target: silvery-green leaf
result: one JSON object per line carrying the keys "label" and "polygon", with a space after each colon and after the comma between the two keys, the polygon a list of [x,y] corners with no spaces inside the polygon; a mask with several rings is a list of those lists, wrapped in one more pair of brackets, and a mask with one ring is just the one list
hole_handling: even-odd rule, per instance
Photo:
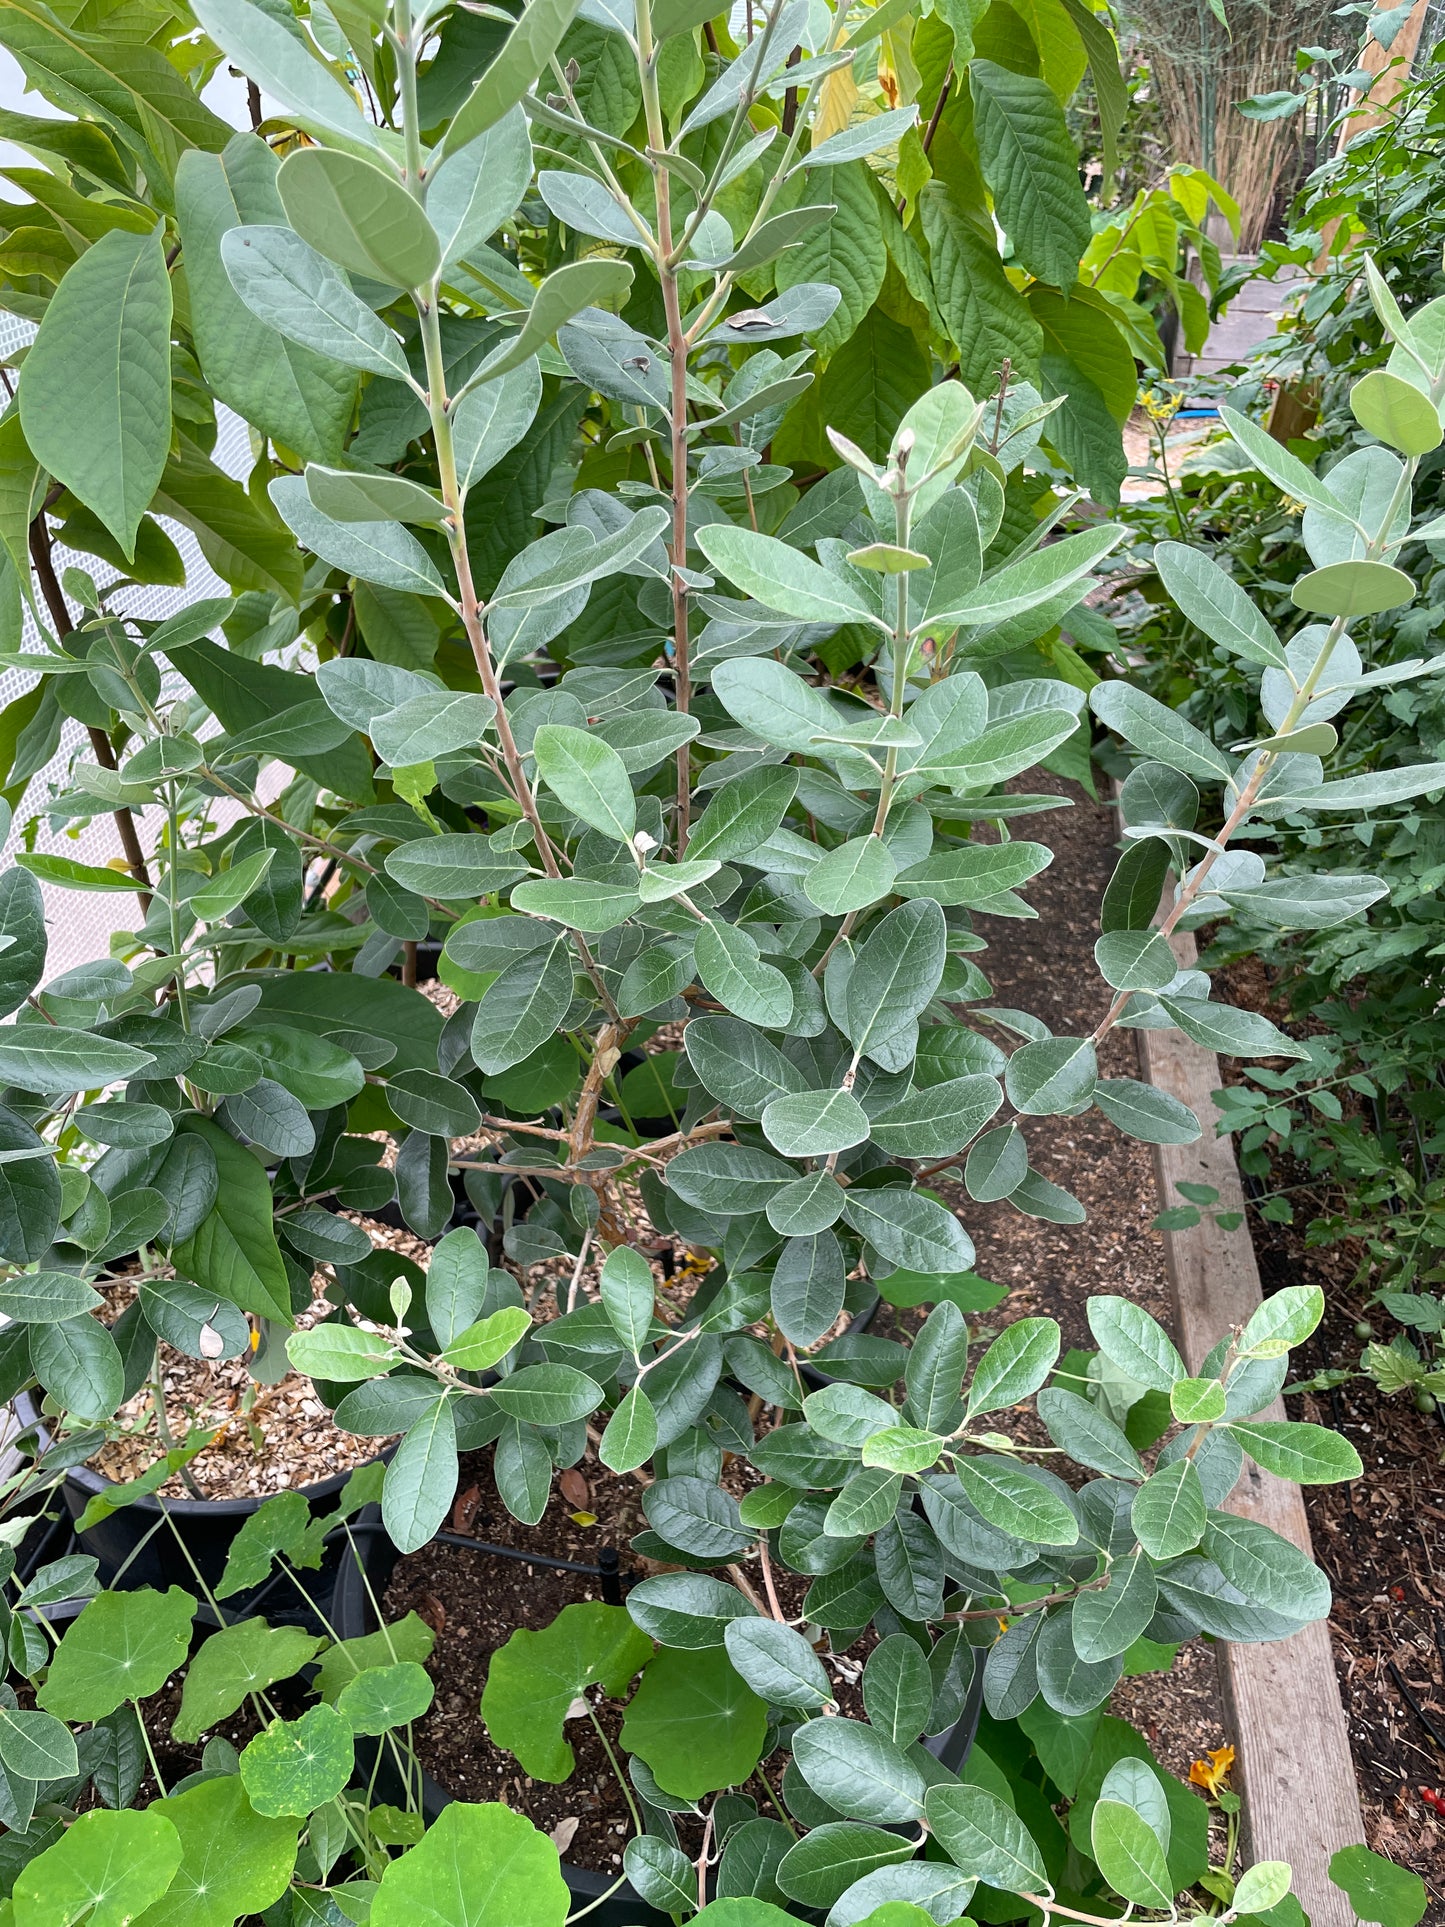
{"label": "silvery-green leaf", "polygon": [[495,712],[492,700],[484,695],[461,691],[428,691],[375,718],[370,731],[373,744],[382,762],[396,768],[435,760],[453,751],[478,745]]}
{"label": "silvery-green leaf", "polygon": [[228,229],[221,242],[221,259],[238,296],[257,317],[293,341],[351,367],[409,382],[410,372],[403,351],[389,328],[354,294],[340,273],[290,228],[246,225]]}
{"label": "silvery-green leaf", "polygon": [[454,451],[459,485],[464,493],[485,476],[521,441],[534,421],[541,401],[542,379],[537,359],[532,356],[510,371],[469,391],[457,406],[452,423]]}
{"label": "silvery-green leaf", "polygon": [[270,482],[267,494],[297,539],[334,567],[361,579],[419,595],[447,597],[443,580],[421,544],[400,525],[389,521],[339,523],[315,508],[303,477],[281,476]]}

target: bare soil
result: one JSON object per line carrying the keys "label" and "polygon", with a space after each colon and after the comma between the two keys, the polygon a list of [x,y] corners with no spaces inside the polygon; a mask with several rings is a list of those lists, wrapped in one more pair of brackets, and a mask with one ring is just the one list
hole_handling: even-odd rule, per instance
{"label": "bare soil", "polygon": [[[1363,1477],[1353,1483],[1304,1489],[1316,1558],[1329,1576],[1335,1596],[1330,1622],[1336,1669],[1347,1717],[1368,1845],[1421,1875],[1431,1896],[1427,1922],[1445,1922],[1445,1816],[1424,1794],[1445,1802],[1445,1423],[1440,1413],[1421,1414],[1406,1395],[1388,1397],[1362,1374],[1326,1392],[1287,1395],[1289,1416],[1331,1426],[1355,1444],[1365,1466]],[[1268,1223],[1251,1203],[1248,1222],[1266,1293],[1287,1284],[1319,1284],[1326,1296],[1325,1321],[1294,1362],[1299,1380],[1357,1365],[1361,1348],[1355,1322],[1370,1318],[1383,1338],[1390,1326],[1355,1280],[1362,1252],[1351,1240],[1311,1249],[1305,1228],[1337,1203],[1326,1191],[1292,1186],[1293,1224]],[[1265,1013],[1284,1028],[1302,1035],[1310,1026],[1292,1022],[1263,965],[1251,958],[1223,972],[1232,1001]]]}

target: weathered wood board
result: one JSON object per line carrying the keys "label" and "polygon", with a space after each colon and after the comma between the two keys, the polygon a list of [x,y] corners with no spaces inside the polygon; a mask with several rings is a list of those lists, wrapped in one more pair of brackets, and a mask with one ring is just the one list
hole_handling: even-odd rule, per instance
{"label": "weathered wood board", "polygon": [[[1337,1849],[1364,1841],[1364,1832],[1348,1736],[1326,1623],[1321,1622],[1278,1644],[1216,1646],[1228,1728],[1239,1755],[1236,1780],[1244,1795],[1244,1837],[1247,1859],[1283,1859],[1294,1867],[1296,1893],[1315,1927],[1355,1927],[1355,1910],[1327,1877],[1327,1861]],[[1262,1300],[1261,1283],[1247,1225],[1225,1233],[1206,1215],[1197,1227],[1164,1233],[1178,1342],[1194,1369],[1227,1328],[1244,1323]],[[1203,1137],[1192,1145],[1154,1147],[1161,1204],[1179,1205],[1178,1181],[1210,1185],[1219,1193],[1218,1211],[1245,1211],[1244,1196],[1230,1138],[1215,1137],[1212,1092],[1222,1084],[1217,1058],[1176,1031],[1137,1031],[1146,1080],[1191,1106],[1205,1127]],[[1301,1490],[1247,1462],[1229,1508],[1268,1526],[1307,1552],[1312,1544]],[[1171,940],[1182,968],[1195,966],[1194,938],[1179,932]],[[1283,1402],[1278,1400],[1261,1416],[1284,1418]]]}

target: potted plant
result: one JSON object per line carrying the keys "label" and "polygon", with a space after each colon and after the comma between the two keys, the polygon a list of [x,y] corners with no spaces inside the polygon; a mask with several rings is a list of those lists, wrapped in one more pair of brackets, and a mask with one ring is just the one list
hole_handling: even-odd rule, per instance
{"label": "potted plant", "polygon": [[[1243,904],[1280,917],[1358,914],[1381,893],[1372,878],[1332,878],[1327,903],[1229,847],[1243,825],[1282,809],[1367,805],[1436,788],[1438,764],[1362,792],[1322,780],[1333,733],[1315,704],[1361,676],[1346,629],[1382,597],[1412,590],[1389,561],[1429,419],[1438,441],[1439,363],[1429,322],[1407,321],[1379,294],[1400,360],[1361,389],[1361,419],[1401,448],[1370,453],[1371,485],[1388,471],[1387,502],[1335,492],[1242,418],[1231,425],[1267,475],[1312,504],[1321,565],[1295,600],[1334,619],[1286,651],[1209,563],[1184,549],[1160,559],[1178,600],[1223,645],[1265,659],[1269,732],[1236,763],[1120,681],[1093,689],[1092,707],[1143,759],[1123,791],[1129,843],[1104,903],[1093,1037],[1059,1038],[1028,1013],[997,1011],[1008,1053],[958,1014],[988,996],[972,914],[1018,914],[1044,845],[1010,835],[1033,801],[1004,785],[1080,743],[1080,687],[1057,673],[1059,624],[1123,533],[1114,524],[1053,536],[1071,507],[1024,463],[1048,440],[1107,499],[1116,434],[1072,375],[1069,331],[1102,308],[1067,290],[1088,239],[1046,88],[979,55],[969,67],[977,149],[1028,294],[945,220],[921,269],[896,235],[903,287],[938,287],[952,245],[991,309],[1024,331],[1046,394],[1011,368],[999,387],[938,373],[925,356],[904,367],[907,392],[862,445],[828,416],[841,349],[809,390],[817,418],[792,416],[792,449],[838,462],[807,493],[770,472],[809,371],[768,344],[826,339],[843,288],[775,265],[877,192],[859,172],[878,138],[901,143],[913,111],[865,118],[807,148],[826,82],[859,58],[846,16],[772,8],[751,41],[648,6],[586,23],[593,70],[562,51],[574,10],[533,0],[512,29],[433,8],[311,17],[311,36],[253,0],[196,0],[195,20],[285,118],[288,153],[213,127],[175,70],[125,56],[148,103],[99,115],[139,186],[174,200],[193,342],[217,394],[248,394],[275,459],[261,470],[320,664],[314,674],[258,661],[294,616],[213,607],[157,637],[96,594],[75,631],[23,654],[106,707],[95,727],[127,760],[83,775],[88,808],[165,805],[167,829],[128,981],[103,966],[72,1013],[25,1002],[39,984],[31,897],[0,970],[21,970],[1,1058],[10,1107],[7,1170],[49,1203],[31,1226],[18,1213],[6,1309],[23,1313],[23,1378],[67,1410],[46,1462],[78,1455],[125,1387],[92,1311],[116,1211],[204,1299],[254,1315],[278,1346],[295,1314],[283,1246],[331,1273],[332,1316],[283,1338],[359,1437],[401,1434],[381,1486],[381,1519],[402,1548],[424,1545],[447,1516],[461,1446],[485,1447],[511,1511],[534,1520],[556,1472],[595,1452],[604,1468],[645,1483],[642,1551],[676,1568],[548,1644],[575,1697],[641,1674],[628,1749],[658,1814],[708,1801],[694,1853],[649,1818],[625,1871],[666,1912],[703,1902],[719,1834],[715,1796],[783,1747],[813,1807],[807,1840],[833,1887],[859,1841],[856,1830],[911,1826],[827,1901],[837,1927],[897,1902],[947,1921],[982,1882],[992,1907],[1078,1915],[1006,1790],[919,1754],[916,1743],[978,1673],[989,1718],[1088,1719],[1117,1676],[1129,1635],[1276,1637],[1322,1614],[1328,1588],[1299,1553],[1223,1508],[1247,1452],[1296,1477],[1349,1476],[1349,1447],[1254,1416],[1280,1384],[1318,1295],[1277,1293],[1256,1321],[1187,1365],[1148,1315],[1113,1297],[1093,1301],[1100,1352],[1132,1386],[1168,1402],[1171,1433],[1151,1468],[1091,1398],[1056,1382],[1059,1334],[1049,1319],[1010,1324],[967,1370],[971,1246],[960,1216],[930,1187],[959,1182],[964,1196],[1075,1217],[1078,1207],[1031,1169],[1022,1120],[1091,1107],[1145,1141],[1188,1141],[1199,1123],[1160,1092],[1098,1077],[1095,1042],[1118,1024],[1165,1024],[1239,1054],[1292,1052],[1291,1041],[1178,971],[1166,936],[1184,918]],[[320,1704],[294,1715],[260,1699],[261,1732],[136,1818],[154,1844],[157,1921],[185,1905],[170,1886],[226,1827],[255,1842],[238,1913],[285,1893],[303,1822],[303,1883],[354,1867],[382,1926],[425,1900],[445,1919],[562,1920],[555,1851],[521,1815],[457,1805],[418,1844],[415,1772],[397,1738],[408,1812],[366,1819],[350,1798],[356,1736],[384,1739],[426,1710],[420,1653],[361,1634],[328,1674],[328,1652],[219,1632],[187,1726],[320,1660]],[[93,422],[79,422],[77,349],[96,325],[115,331],[125,395],[173,364],[167,230],[158,221],[112,227],[65,270],[21,374],[16,459],[70,492],[133,561],[148,507],[172,499],[154,410],[125,409],[121,461],[92,474]],[[452,1210],[457,1141],[485,1135],[484,1177],[534,1182],[562,1249],[575,1250],[571,1309],[535,1323],[510,1273],[465,1226],[438,1240],[425,1273],[373,1249],[320,1200],[381,1203],[393,1182],[403,1216],[428,1241]],[[188,1590],[102,1594],[48,1654],[20,1635],[42,1719],[94,1729],[184,1661],[197,1597]],[[1101,1892],[1172,1910],[1167,1785],[1146,1762],[1103,1773],[1074,1840]],[[490,534],[510,453],[595,399],[614,460],[565,476],[552,530],[501,558]],[[216,1186],[193,1228],[181,1179],[105,1189],[60,1139],[141,1104]],[[681,1024],[677,1128],[649,1137],[603,1117],[622,1054],[647,1026]],[[713,1256],[704,1284],[663,1296],[615,1210],[625,1179],[664,1231]],[[882,1639],[862,1721],[828,1712],[818,1643],[872,1625]],[[409,986],[368,974],[393,947],[444,928],[442,974],[463,1005],[443,1021]],[[292,1567],[311,1530],[294,1506],[259,1509],[229,1576]],[[935,1307],[910,1341],[834,1334],[879,1289]],[[1045,207],[1002,160],[1030,119],[1045,127],[1058,194]],[[1286,1891],[1279,1868],[1249,1872],[1233,1899],[1268,1908]],[[299,771],[278,810],[257,792],[254,757]],[[1195,778],[1224,786],[1223,828],[1197,832]],[[536,1699],[521,1652],[498,1664],[515,1700]],[[15,1720],[73,1778],[56,1726]],[[811,1581],[796,1612],[774,1599],[776,1567]],[[1034,1462],[1041,1449],[1099,1475],[1078,1487]],[[158,650],[192,692],[183,709],[161,698]],[[557,1759],[550,1701],[523,1745]],[[310,862],[348,884],[308,910]],[[378,118],[342,80],[344,31]],[[1004,1416],[1035,1393],[1050,1441]],[[249,820],[208,828],[207,801],[230,796]]]}
{"label": "potted plant", "polygon": [[[450,1927],[563,1927],[567,1919],[698,1920],[705,1927],[778,1927],[820,1914],[864,1927],[927,1927],[964,1900],[981,1919],[1023,1919],[1037,1905],[1061,1919],[1090,1921],[1126,1902],[1171,1914],[1180,1871],[1207,1854],[1203,1803],[1154,1767],[1144,1742],[1121,1746],[1113,1723],[1061,1715],[1032,1723],[1038,1759],[975,1757],[961,1776],[906,1739],[958,1667],[937,1686],[913,1638],[898,1632],[875,1646],[862,1677],[867,1720],[830,1715],[834,1683],[808,1639],[717,1582],[692,1578],[693,1599],[655,1593],[637,1609],[575,1606],[496,1664],[487,1713],[536,1772],[559,1779],[569,1768],[566,1720],[597,1714],[640,1671],[624,1731],[631,1817],[626,1868],[652,1905],[565,1869],[555,1843],[509,1804],[459,1802],[428,1812],[408,1735],[432,1704],[431,1629],[415,1615],[358,1637],[226,1616],[224,1599],[209,1599],[221,1626],[195,1647],[197,1596],[183,1589],[100,1592],[68,1561],[7,1584],[12,1674],[36,1704],[11,1704],[0,1722],[7,1824],[0,1911],[18,1927],[36,1927],[59,1907],[146,1922],[374,1921],[427,1917]],[[648,1763],[655,1757],[666,1780],[716,1778],[724,1752],[740,1774],[751,1751],[780,1736],[793,1754],[772,1789],[778,1819],[759,1817],[737,1790],[694,1798],[667,1792]],[[1287,1895],[1291,1870],[1279,1862],[1236,1868],[1233,1826],[1224,1864],[1200,1870],[1230,1917],[1267,1917]],[[306,1517],[278,1519],[286,1501],[273,1497],[234,1549],[223,1592],[270,1562],[305,1564]],[[694,1760],[665,1737],[681,1671],[712,1683],[736,1662],[753,1684],[729,1688],[729,1718],[674,1736],[701,1742]],[[1424,1887],[1361,1847],[1336,1856],[1329,1873],[1353,1897],[1388,1890],[1401,1921],[1421,1917]],[[49,1599],[77,1588],[90,1598],[58,1638],[39,1629]],[[677,1607],[667,1643],[657,1648],[640,1623]],[[1057,1863],[1069,1840],[1084,1889],[1059,1885]],[[378,1798],[377,1758],[385,1759],[397,1799]],[[701,1589],[732,1593],[726,1619]],[[1294,1301],[1289,1314],[1302,1326],[1312,1307]],[[1237,1812],[1237,1796],[1218,1791],[1222,1811]],[[1067,1837],[1047,1801],[1067,1809]]]}

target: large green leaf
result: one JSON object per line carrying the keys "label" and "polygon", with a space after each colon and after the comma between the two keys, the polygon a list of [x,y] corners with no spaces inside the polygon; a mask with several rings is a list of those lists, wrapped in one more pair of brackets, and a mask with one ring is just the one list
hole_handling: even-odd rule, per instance
{"label": "large green leaf", "polygon": [[562,1877],[557,1849],[523,1814],[500,1804],[451,1802],[430,1826],[419,1844],[388,1864],[372,1900],[369,1927],[563,1927],[570,1905],[570,1893]]}
{"label": "large green leaf", "polygon": [[[932,373],[927,350],[914,330],[894,320],[876,303],[781,427],[774,453],[786,447],[788,460],[834,462],[837,457],[823,433],[823,423],[840,431],[876,460],[883,460],[897,429],[909,408],[929,389]],[[805,445],[788,442],[789,433],[797,415],[811,427]]]}
{"label": "large green leaf", "polygon": [[236,293],[221,257],[221,239],[231,228],[247,223],[277,226],[284,217],[275,185],[277,159],[265,141],[238,133],[219,156],[192,152],[183,158],[176,182],[176,199],[190,296],[193,340],[204,374],[214,394],[258,429],[307,460],[334,460],[341,452],[356,404],[357,376],[350,368],[297,344],[260,320]]}
{"label": "large green leaf", "polygon": [[958,1458],[955,1463],[956,1475],[968,1500],[987,1522],[1015,1539],[1046,1545],[1074,1545],[1079,1536],[1077,1519],[1062,1498],[1023,1469],[994,1454]]}
{"label": "large green leaf", "polygon": [[154,1807],[145,1812],[96,1810],[81,1815],[52,1847],[27,1862],[15,1883],[13,1897],[15,1927],[66,1927],[83,1919],[90,1927],[125,1927],[166,1892],[182,1860],[182,1845],[176,1829],[161,1811]]}
{"label": "large green leaf", "polygon": [[44,972],[47,944],[44,898],[34,878],[22,868],[12,868],[0,875],[0,934],[12,940],[0,953],[0,1015],[7,1015],[20,1006],[40,982]]}
{"label": "large green leaf", "polygon": [[1205,1527],[1206,1509],[1202,1484],[1193,1460],[1179,1459],[1155,1472],[1136,1492],[1130,1517],[1140,1545],[1154,1559],[1165,1562],[1197,1548]]}
{"label": "large green leaf", "polygon": [[1039,376],[1045,397],[1063,403],[1045,427],[1045,434],[1084,485],[1092,488],[1107,505],[1115,504],[1127,467],[1121,431],[1137,393],[1137,375],[1132,351],[1106,301],[1081,286],[1069,300],[1045,287],[1034,287],[1028,295],[1030,309],[1043,330],[1044,343]]}
{"label": "large green leaf", "polygon": [[49,1672],[36,1700],[46,1710],[65,1720],[95,1721],[104,1718],[127,1700],[138,1701],[157,1691],[186,1659],[196,1605],[194,1596],[174,1586],[162,1594],[150,1588],[101,1593],[72,1621],[51,1659]]}
{"label": "large green leaf", "polygon": [[976,59],[969,64],[969,83],[974,105],[974,125],[981,167],[993,195],[996,217],[1012,243],[1015,259],[1041,280],[1066,291],[1072,284],[1091,233],[1089,209],[1079,178],[1077,154],[1060,105],[1045,82],[1009,70],[989,60]]}
{"label": "large green leaf", "polygon": [[537,415],[542,393],[541,373],[536,358],[529,358],[511,371],[470,391],[458,406],[453,423],[454,450],[460,489],[465,493],[521,441]]}
{"label": "large green leaf", "polygon": [[200,1116],[191,1116],[181,1128],[201,1137],[215,1155],[219,1180],[216,1202],[195,1233],[175,1246],[171,1255],[177,1270],[203,1288],[253,1314],[291,1324],[289,1281],[273,1229],[271,1188],[261,1162],[219,1126]]}
{"label": "large green leaf", "polygon": [[164,1896],[139,1918],[145,1927],[233,1927],[236,1919],[265,1911],[286,1891],[295,1862],[298,1826],[295,1818],[266,1818],[253,1811],[239,1775],[232,1773],[209,1779],[156,1803],[150,1810],[168,1820],[181,1838],[182,1862]]}
{"label": "large green leaf", "polygon": [[166,204],[179,159],[190,146],[219,152],[234,132],[204,102],[159,48],[110,33],[92,34],[65,23],[77,13],[69,7],[58,14],[38,0],[9,0],[0,14],[0,42],[15,55],[31,85],[62,112],[112,127],[144,167],[159,200]]}
{"label": "large green leaf", "polygon": [[1177,1381],[1188,1376],[1183,1360],[1162,1326],[1143,1307],[1116,1295],[1101,1295],[1090,1298],[1087,1308],[1088,1325],[1100,1350],[1121,1372],[1152,1390],[1169,1393]]}
{"label": "large green leaf", "polygon": [[1339,1434],[1320,1426],[1299,1422],[1253,1421],[1235,1423],[1230,1429],[1251,1458],[1271,1472],[1301,1484],[1333,1483],[1360,1477],[1362,1468],[1356,1448]]}
{"label": "large green leaf", "polygon": [[719,921],[709,921],[700,929],[694,948],[698,975],[709,992],[728,1010],[741,1019],[766,1028],[782,1029],[793,1019],[794,997],[790,982],[781,971],[761,958],[756,941],[745,928]]}
{"label": "large green leaf", "polygon": [[[207,562],[234,590],[278,593],[291,600],[299,599],[305,562],[288,530],[267,501],[254,499],[244,487],[226,474],[184,439],[166,465],[153,506],[191,530]],[[288,757],[299,760],[304,751],[298,745],[290,749]]]}
{"label": "large green leaf", "polygon": [[833,1701],[834,1688],[814,1649],[798,1631],[768,1618],[739,1616],[724,1626],[724,1645],[733,1667],[766,1704],[815,1713]]}
{"label": "large green leaf", "polygon": [[958,353],[960,377],[973,392],[987,394],[1003,359],[1007,358],[1020,378],[1031,378],[1037,371],[1043,341],[1042,330],[1020,293],[1007,278],[992,229],[976,220],[959,204],[947,179],[930,181],[919,200],[922,223],[929,246],[935,298]]}
{"label": "large green leaf", "polygon": [[40,464],[98,516],[132,558],[139,526],[164,471],[171,435],[170,356],[172,300],[161,227],[148,236],[115,229],[97,242],[67,272],[50,303],[28,354],[20,386],[20,411],[27,441]]}
{"label": "large green leaf", "polygon": [[767,1708],[738,1675],[722,1647],[713,1647],[691,1652],[664,1647],[650,1663],[628,1709],[622,1732],[622,1745],[646,1761],[662,1790],[691,1801],[746,1780],[760,1759],[767,1727]]}
{"label": "large green leaf", "polygon": [[573,1749],[564,1736],[564,1723],[572,1703],[597,1683],[609,1698],[623,1699],[633,1676],[653,1657],[652,1641],[634,1625],[624,1608],[592,1601],[567,1606],[541,1631],[516,1630],[490,1661],[480,1714],[495,1744],[514,1754],[526,1773],[549,1784],[568,1780],[576,1763]]}
{"label": "large green leaf", "polygon": [[532,149],[524,110],[518,105],[457,152],[447,155],[426,184],[426,212],[441,244],[444,266],[465,257],[471,249],[487,241],[499,224],[516,209],[532,178]]}
{"label": "large green leaf", "polygon": [[[185,678],[230,733],[244,731],[315,698],[316,686],[311,677],[250,660],[204,639],[191,643],[184,652]],[[371,760],[360,742],[351,738],[338,749],[316,756],[293,752],[292,764],[299,772],[357,802],[371,797]],[[318,984],[314,990],[303,981],[307,973],[289,973],[285,990],[279,983],[263,991],[263,1001],[283,996],[305,1000],[312,1017],[339,1008],[337,999],[347,1002],[367,993],[357,987],[376,980],[347,980],[344,986]]]}
{"label": "large green leaf", "polygon": [[805,199],[812,205],[832,204],[835,209],[831,220],[812,226],[797,245],[786,248],[777,261],[776,284],[779,294],[800,284],[822,283],[838,290],[842,298],[829,319],[809,336],[816,351],[825,362],[854,332],[876,301],[888,266],[888,252],[884,236],[884,211],[870,170],[861,160],[825,167],[808,166]]}

